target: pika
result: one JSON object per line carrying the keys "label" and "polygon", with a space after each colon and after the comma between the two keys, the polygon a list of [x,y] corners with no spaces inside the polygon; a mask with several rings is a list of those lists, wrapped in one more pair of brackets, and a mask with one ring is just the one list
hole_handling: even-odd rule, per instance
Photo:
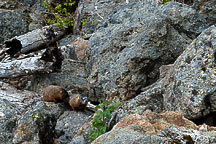
{"label": "pika", "polygon": [[62,101],[68,103],[69,97],[69,95],[67,91],[63,88],[59,86],[51,85],[49,86],[44,89],[43,96],[42,100],[44,101],[51,102],[55,102]]}
{"label": "pika", "polygon": [[82,94],[72,94],[71,96],[70,94],[69,103],[69,104],[73,110],[84,110],[86,107],[88,103],[88,99],[87,96],[86,96]]}

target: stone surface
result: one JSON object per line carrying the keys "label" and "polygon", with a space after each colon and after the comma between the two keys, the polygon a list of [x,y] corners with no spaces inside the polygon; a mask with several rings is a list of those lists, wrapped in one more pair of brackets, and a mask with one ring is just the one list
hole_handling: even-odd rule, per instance
{"label": "stone surface", "polygon": [[0,9],[0,28],[1,26],[0,33],[0,43],[1,43],[5,40],[11,38],[15,36],[18,36],[27,32],[28,30],[28,24],[26,19],[25,14],[22,13],[22,11],[16,10],[8,10]]}
{"label": "stone surface", "polygon": [[43,89],[49,85],[56,85],[61,86],[67,90],[73,89],[78,92],[86,94],[87,92],[87,87],[85,70],[84,65],[82,62],[77,61],[70,59],[64,59],[63,63],[62,64],[61,72],[52,73],[48,74],[40,75],[34,75],[32,82],[32,89],[37,92],[38,92],[39,95],[42,95],[43,91]]}
{"label": "stone surface", "polygon": [[142,113],[144,110],[149,109],[158,112],[162,111],[164,109],[170,111],[178,111],[182,112],[185,117],[189,119],[196,119],[204,117],[212,113],[214,114],[216,106],[215,97],[215,83],[216,79],[215,72],[215,62],[216,40],[215,42],[216,34],[216,27],[212,26],[204,31],[198,38],[194,40],[178,58],[173,65],[165,77],[161,80],[148,87],[143,89],[144,92],[137,96],[133,99],[125,103],[121,110],[120,109],[119,115],[127,115],[130,113]]}
{"label": "stone surface", "polygon": [[98,137],[92,144],[97,144],[102,143],[106,144],[119,143],[129,144],[134,143],[158,143],[156,144],[165,143],[205,143],[207,142],[212,143],[216,142],[216,138],[213,136],[216,136],[215,127],[208,131],[200,131],[198,126],[197,126],[192,122],[183,117],[179,112],[165,112],[161,114],[157,114],[149,111],[145,111],[143,115],[134,114],[124,118],[118,123],[114,127],[111,131],[104,134]]}
{"label": "stone surface", "polygon": [[[56,134],[59,142],[62,144],[66,144],[72,141],[72,140],[75,135],[83,125],[87,121],[89,117],[92,113],[87,111],[65,111],[59,118],[56,124],[55,129]],[[84,141],[84,139],[80,141]]]}
{"label": "stone surface", "polygon": [[11,144],[12,142],[14,127],[15,129],[17,119],[19,118],[21,114],[20,112],[20,108],[17,108],[17,106],[9,101],[5,99],[0,98],[0,141],[5,144]]}
{"label": "stone surface", "polygon": [[3,9],[13,9],[18,7],[19,5],[19,4],[17,0],[0,0],[0,8]]}
{"label": "stone surface", "polygon": [[55,131],[52,131],[55,127],[57,119],[63,112],[65,108],[58,107],[58,105],[51,106],[47,106],[44,102],[40,101],[31,101],[33,102],[26,107],[26,112],[22,114],[22,115],[17,123],[17,125],[14,132],[13,143],[53,143]]}
{"label": "stone surface", "polygon": [[209,26],[215,24],[216,24],[216,1],[214,0],[209,0],[205,1],[201,0],[194,0],[193,8],[194,8],[202,14],[207,21],[207,22]]}
{"label": "stone surface", "polygon": [[122,6],[114,10],[97,26],[97,30],[88,42],[88,46],[86,50],[86,57],[88,76],[88,82],[90,86],[90,92],[89,99],[93,101],[100,99],[106,98],[110,100],[115,96],[122,100],[125,100],[133,97],[140,93],[142,88],[155,82],[159,77],[159,68],[161,65],[173,63],[175,60],[184,50],[192,40],[193,38],[197,37],[206,26],[206,22],[202,16],[193,9],[183,4],[172,2],[157,7],[149,3],[133,2]]}

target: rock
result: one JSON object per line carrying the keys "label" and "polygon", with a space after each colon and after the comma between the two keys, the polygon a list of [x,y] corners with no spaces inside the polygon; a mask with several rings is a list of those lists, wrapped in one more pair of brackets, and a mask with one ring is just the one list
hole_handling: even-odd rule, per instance
{"label": "rock", "polygon": [[180,111],[188,118],[193,119],[205,116],[211,112],[216,112],[215,89],[215,85],[216,79],[215,68],[216,64],[215,60],[216,50],[216,43],[215,39],[216,33],[216,27],[213,26],[208,29],[202,32],[200,36],[191,43],[184,52],[176,61],[172,69],[167,77],[168,78],[167,83],[166,90],[164,94],[164,106],[166,110],[176,110]]}
{"label": "rock", "polygon": [[[64,57],[64,59],[62,63],[61,71],[53,73],[41,75],[33,75],[32,82],[32,90],[33,90],[39,93],[39,95],[42,95],[43,91],[43,89],[49,85],[57,85],[62,87],[68,90],[72,89],[78,93],[87,95],[88,91],[87,86],[85,63],[83,59],[85,55],[85,54],[85,50],[87,41],[77,36],[73,35],[66,38],[61,39],[59,42],[59,47]],[[80,53],[84,55],[79,55]]]}
{"label": "rock", "polygon": [[173,65],[165,77],[161,80],[148,87],[143,89],[144,92],[132,99],[125,103],[119,113],[119,117],[130,114],[135,112],[140,114],[147,109],[151,109],[151,110],[156,112],[160,112],[164,109],[168,111],[180,111],[186,118],[191,119],[199,119],[207,116],[206,119],[208,119],[208,114],[213,114],[212,118],[215,119],[214,114],[216,110],[215,93],[215,83],[216,79],[215,72],[215,61],[216,43],[215,39],[216,33],[216,27],[212,26],[204,31],[202,33],[198,38],[194,40],[178,58]]}
{"label": "rock", "polygon": [[32,85],[32,89],[38,93],[40,95],[42,95],[43,91],[43,89],[49,85],[58,85],[66,89],[67,90],[73,89],[80,93],[85,93],[87,96],[87,89],[86,76],[85,72],[84,63],[82,62],[77,61],[69,59],[64,59],[62,65],[61,72],[57,72],[48,74],[40,75],[35,75],[33,76]]}
{"label": "rock", "polygon": [[125,3],[125,0],[114,0],[116,1],[108,0],[87,0],[83,2],[83,9],[81,17],[84,19],[88,20],[86,24],[82,29],[82,32],[85,34],[91,34],[95,31],[96,27],[99,22],[103,21],[103,20],[112,10],[120,5],[120,4]]}
{"label": "rock", "polygon": [[23,111],[24,110],[23,107],[30,101],[34,99],[39,99],[39,97],[35,92],[24,90],[19,90],[12,86],[6,83],[0,82],[0,98],[3,99],[4,99],[17,106],[16,108],[19,108],[19,111]]}
{"label": "rock", "polygon": [[126,144],[135,143],[158,143],[156,144],[165,143],[206,143],[207,140],[210,144],[216,142],[216,138],[215,137],[216,133],[215,131],[215,127],[208,131],[200,131],[198,126],[197,126],[192,122],[183,117],[180,112],[166,112],[159,114],[153,112],[147,111],[143,115],[135,114],[129,115],[128,117],[124,117],[120,122],[116,124],[112,130],[98,137],[92,144],[97,144],[102,143],[106,144],[117,143],[122,143]]}
{"label": "rock", "polygon": [[[57,135],[58,141],[62,144],[66,144],[72,141],[73,137],[76,135],[79,130],[88,119],[89,117],[92,113],[87,111],[82,112],[80,111],[65,111],[59,118],[56,124],[55,129]],[[78,140],[82,142],[81,143],[85,142],[84,141],[84,139],[81,135],[78,139],[77,137],[75,141],[74,139],[74,142]]]}
{"label": "rock", "polygon": [[1,43],[5,40],[13,37],[16,36],[26,33],[28,30],[28,24],[25,15],[21,11],[17,10],[7,10],[1,9],[0,12],[0,28],[1,26],[0,33],[0,43]]}
{"label": "rock", "polygon": [[30,7],[37,3],[39,0],[19,0],[17,1],[21,3],[25,6],[26,6]]}
{"label": "rock", "polygon": [[8,0],[0,0],[0,8],[3,9],[13,9],[18,7],[18,5],[19,5],[17,0],[12,0],[14,1]]}
{"label": "rock", "polygon": [[21,114],[20,112],[20,108],[17,108],[17,105],[13,104],[9,101],[5,99],[0,98],[0,121],[1,119],[0,126],[0,139],[1,143],[7,144],[11,144],[12,142],[12,138],[14,134],[13,134],[16,123]]}
{"label": "rock", "polygon": [[86,50],[86,57],[88,76],[88,81],[90,88],[89,100],[94,101],[99,101],[97,100],[106,98],[112,100],[114,96],[121,100],[131,99],[140,93],[141,89],[155,82],[159,77],[159,66],[173,63],[176,59],[184,50],[192,40],[194,38],[199,35],[206,26],[206,22],[202,16],[193,9],[183,4],[172,2],[157,7],[149,3],[131,2],[113,10],[100,24],[98,24],[97,30],[88,42],[88,46]]}
{"label": "rock", "polygon": [[26,112],[22,114],[22,115],[17,123],[17,125],[14,132],[13,143],[53,143],[54,139],[55,131],[52,131],[55,127],[57,119],[63,112],[66,109],[62,108],[61,108],[56,105],[52,106],[47,106],[44,102],[40,101],[31,101],[33,102],[26,107]]}
{"label": "rock", "polygon": [[199,0],[201,1],[197,0],[194,0],[193,7],[194,8],[202,14],[207,21],[208,25],[210,26],[214,24],[216,24],[216,1],[214,0],[203,1]]}
{"label": "rock", "polygon": [[159,68],[160,72],[160,79],[165,77],[166,75],[173,65],[171,64],[167,65],[163,65]]}

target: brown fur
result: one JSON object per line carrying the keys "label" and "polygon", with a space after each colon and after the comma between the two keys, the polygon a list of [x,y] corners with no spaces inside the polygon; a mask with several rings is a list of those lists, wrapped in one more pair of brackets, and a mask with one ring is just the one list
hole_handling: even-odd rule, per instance
{"label": "brown fur", "polygon": [[78,94],[72,94],[69,99],[69,104],[73,110],[84,110],[86,108],[87,104],[87,100],[85,101],[82,100],[82,95]]}
{"label": "brown fur", "polygon": [[59,86],[51,85],[47,87],[46,87],[43,93],[43,101],[51,102],[62,101],[68,101],[66,100],[69,96],[67,92],[64,88],[63,88]]}

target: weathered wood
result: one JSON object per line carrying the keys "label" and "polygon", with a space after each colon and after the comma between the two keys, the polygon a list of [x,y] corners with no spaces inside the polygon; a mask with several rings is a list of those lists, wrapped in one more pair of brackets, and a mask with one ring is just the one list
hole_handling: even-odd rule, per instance
{"label": "weathered wood", "polygon": [[5,44],[6,49],[5,51],[12,57],[18,56],[20,54],[29,53],[29,52],[48,47],[50,44],[60,39],[66,32],[67,31],[61,31],[58,27],[54,26],[45,26],[45,27],[38,29],[34,30],[23,35],[18,36],[8,40],[4,42]]}
{"label": "weathered wood", "polygon": [[74,19],[73,34],[74,35],[78,35],[80,33],[81,21],[81,17],[83,9],[84,8],[83,3],[80,3],[79,1],[78,7],[76,9]]}
{"label": "weathered wood", "polygon": [[38,56],[36,57],[23,59],[19,60],[15,60],[10,62],[4,63],[0,63],[0,78],[12,78],[21,76],[28,75],[35,73],[50,72],[50,68],[52,64],[51,62],[49,63],[44,62],[46,61],[41,61],[40,58],[42,57]]}
{"label": "weathered wood", "polygon": [[41,55],[37,56],[24,58],[22,59],[17,59],[12,61],[4,62],[6,63],[0,62],[0,78],[14,78],[32,74],[37,73],[48,73],[60,70],[63,58],[63,57],[60,50],[55,46],[51,47],[48,47],[45,52]]}

